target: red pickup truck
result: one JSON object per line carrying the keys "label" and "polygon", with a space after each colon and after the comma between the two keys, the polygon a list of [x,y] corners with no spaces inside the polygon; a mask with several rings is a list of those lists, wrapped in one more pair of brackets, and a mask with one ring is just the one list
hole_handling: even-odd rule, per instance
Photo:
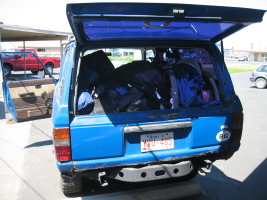
{"label": "red pickup truck", "polygon": [[39,62],[32,54],[20,54],[20,52],[29,52],[35,54],[42,62],[47,68],[48,70],[51,74],[53,73],[53,69],[56,68],[60,67],[60,57],[38,57],[38,55],[36,49],[26,48],[28,49],[19,48],[15,48],[17,49],[10,49],[7,51],[11,53],[4,53],[2,59],[4,67],[4,73],[7,77],[8,76],[10,75],[12,71],[23,71],[25,70],[30,71],[34,74],[37,74],[39,70],[43,69],[42,65]]}

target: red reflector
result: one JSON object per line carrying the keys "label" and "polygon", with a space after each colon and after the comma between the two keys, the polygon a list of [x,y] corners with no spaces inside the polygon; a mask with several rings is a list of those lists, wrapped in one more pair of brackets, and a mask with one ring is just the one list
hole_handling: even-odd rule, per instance
{"label": "red reflector", "polygon": [[240,142],[242,136],[243,120],[243,113],[237,113],[239,114],[234,114],[233,121],[233,127],[232,142]]}
{"label": "red reflector", "polygon": [[70,161],[71,159],[70,146],[55,146],[55,151],[57,160],[60,161]]}

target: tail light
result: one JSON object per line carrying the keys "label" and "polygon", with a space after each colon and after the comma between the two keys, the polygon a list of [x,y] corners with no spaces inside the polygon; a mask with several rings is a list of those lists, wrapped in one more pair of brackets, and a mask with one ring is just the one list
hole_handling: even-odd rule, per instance
{"label": "tail light", "polygon": [[232,142],[240,142],[242,136],[243,122],[243,113],[236,113],[238,114],[234,114],[233,121],[233,125],[232,138]]}
{"label": "tail light", "polygon": [[56,157],[58,161],[70,161],[71,159],[70,142],[69,128],[68,127],[64,127],[62,128],[54,128],[53,130],[54,142]]}

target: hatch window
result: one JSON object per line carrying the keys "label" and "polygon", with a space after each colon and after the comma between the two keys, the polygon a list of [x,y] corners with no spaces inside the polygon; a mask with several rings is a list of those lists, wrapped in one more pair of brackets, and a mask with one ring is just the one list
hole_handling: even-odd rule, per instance
{"label": "hatch window", "polygon": [[224,32],[234,26],[234,23],[204,22],[189,22],[161,21],[148,21],[144,20],[136,21],[128,21],[91,21],[83,22],[83,28],[85,33],[90,40],[97,40],[102,39],[110,40],[119,39],[117,40],[126,39],[164,39],[168,38],[173,39],[181,39],[204,40],[209,40],[218,35]]}
{"label": "hatch window", "polygon": [[207,51],[201,48],[117,48],[105,49],[90,50],[86,51],[81,59],[80,70],[78,76],[78,82],[76,106],[76,115],[93,114],[114,113],[156,110],[181,109],[195,107],[203,108],[211,106],[217,106],[222,104],[219,83],[211,58]]}

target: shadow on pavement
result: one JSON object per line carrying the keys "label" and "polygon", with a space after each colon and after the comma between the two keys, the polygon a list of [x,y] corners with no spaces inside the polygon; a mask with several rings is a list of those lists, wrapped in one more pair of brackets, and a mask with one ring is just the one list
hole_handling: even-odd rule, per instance
{"label": "shadow on pavement", "polygon": [[265,159],[245,180],[240,186],[240,190],[241,190],[243,195],[242,197],[249,199],[267,199],[267,175],[266,177],[267,171],[267,159]]}
{"label": "shadow on pavement", "polygon": [[166,200],[171,199],[175,199],[186,196],[195,196],[201,194],[201,188],[198,182],[192,180],[188,181],[180,182],[167,180],[159,181],[148,182],[138,183],[130,183],[118,181],[110,179],[108,181],[109,185],[104,187],[100,186],[99,182],[95,181],[89,180],[85,178],[84,183],[83,189],[81,194],[77,195],[67,196],[70,197],[80,197],[84,200],[103,199],[115,200],[122,199],[127,199],[131,200],[136,199],[140,199],[155,200],[162,199]]}
{"label": "shadow on pavement", "polygon": [[[227,176],[219,169],[214,165],[211,173],[204,177],[199,175],[192,180],[199,182],[202,189],[202,194],[195,196],[184,198],[181,199],[192,200],[226,200],[238,200],[236,199],[249,200],[251,199],[256,200],[260,200],[267,199],[267,188],[266,190],[267,182],[266,174],[267,172],[267,158],[242,182],[234,179]],[[98,181],[91,181],[84,177],[84,184],[83,189],[81,194],[73,195],[68,197],[82,197],[80,198],[86,200],[89,198],[96,199],[101,196],[97,195],[105,195],[109,194],[109,199],[115,199],[117,192],[129,191],[127,192],[131,195],[131,190],[156,186],[160,186],[164,187],[171,183],[175,183],[175,180],[166,180],[159,183],[132,183],[122,182],[114,180],[109,180],[109,185],[105,187],[101,187]],[[166,195],[166,199],[168,199],[168,195]],[[238,171],[235,173],[239,173]]]}
{"label": "shadow on pavement", "polygon": [[[267,184],[267,180],[266,176],[267,172],[267,159],[265,159],[243,182],[236,180],[225,175],[221,170],[214,166],[213,167],[212,172],[205,177],[198,176],[195,178],[200,184],[202,188],[202,195],[197,197],[189,198],[185,198],[188,200],[203,200],[201,199],[210,200],[219,199],[235,200],[240,199],[245,200],[249,200],[251,199],[256,200],[260,200],[267,199],[267,190],[266,188]],[[240,173],[237,170],[236,173]],[[239,164],[242,165],[242,163]]]}
{"label": "shadow on pavement", "polygon": [[26,148],[37,147],[51,145],[53,144],[52,140],[45,140],[47,141],[42,141],[33,143],[24,147],[26,150]]}

